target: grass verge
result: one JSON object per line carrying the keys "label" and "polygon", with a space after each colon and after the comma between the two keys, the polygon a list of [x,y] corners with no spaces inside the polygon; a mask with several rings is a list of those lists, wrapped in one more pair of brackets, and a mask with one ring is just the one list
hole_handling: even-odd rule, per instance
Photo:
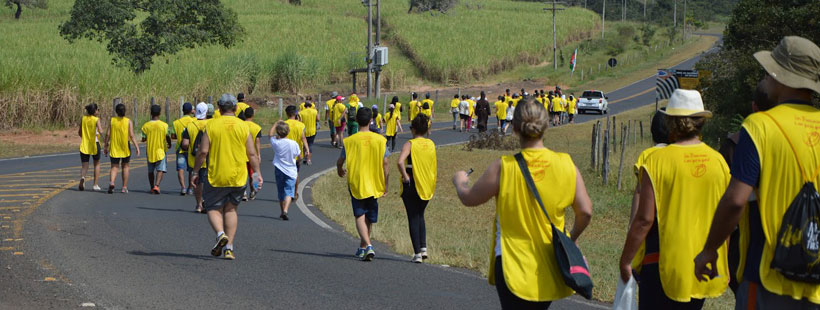
{"label": "grass verge", "polygon": [[[591,124],[578,124],[549,129],[545,136],[545,143],[550,149],[569,153],[582,173],[594,206],[593,221],[578,241],[588,260],[596,284],[594,299],[611,302],[614,296],[616,281],[619,274],[617,264],[626,234],[632,193],[636,182],[631,167],[642,150],[651,145],[648,123],[654,108],[651,104],[637,109],[617,115],[617,122],[643,121],[644,139],[640,139],[640,130],[636,130],[638,138],[629,140],[624,156],[621,191],[617,187],[621,147],[609,157],[611,173],[609,183],[604,185],[599,173],[592,168],[590,157]],[[463,267],[476,270],[486,276],[494,213],[494,201],[471,209],[462,206],[458,200],[451,179],[455,171],[472,168],[477,171],[470,177],[474,182],[492,161],[503,155],[512,155],[511,151],[480,150],[468,151],[457,145],[439,148],[437,152],[438,170],[436,193],[428,206],[426,214],[428,242],[432,263]],[[406,215],[399,195],[398,172],[395,167],[396,156],[391,156],[390,186],[388,196],[380,200],[380,220],[375,226],[373,237],[391,246],[392,250],[410,257],[412,250],[408,234]],[[313,189],[313,199],[318,208],[331,219],[342,225],[347,232],[356,235],[348,200],[337,197],[348,197],[346,181],[331,173],[318,179]],[[730,309],[732,302],[726,293],[722,298],[707,301],[706,309]],[[572,223],[572,213],[569,209],[567,223]]]}

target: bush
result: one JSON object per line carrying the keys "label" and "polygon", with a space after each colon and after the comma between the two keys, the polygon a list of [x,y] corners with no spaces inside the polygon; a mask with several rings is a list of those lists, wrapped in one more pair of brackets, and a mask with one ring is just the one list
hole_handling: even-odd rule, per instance
{"label": "bush", "polygon": [[228,58],[228,60],[224,63],[226,76],[232,76],[234,80],[233,82],[239,84],[235,87],[241,89],[246,89],[248,94],[252,94],[257,86],[260,77],[261,67],[257,60],[257,57],[255,53],[246,53],[235,57]]}
{"label": "bush", "polygon": [[464,146],[464,150],[471,151],[475,149],[510,150],[517,150],[520,146],[518,140],[517,140],[511,136],[504,136],[496,129],[485,132],[471,135],[469,141]]}
{"label": "bush", "polygon": [[414,11],[421,12],[425,12],[433,10],[439,11],[443,13],[453,7],[457,4],[457,0],[410,0],[410,8],[407,13]]}
{"label": "bush", "polygon": [[271,73],[271,90],[275,92],[284,91],[294,93],[306,88],[317,84],[319,77],[318,72],[319,66],[316,60],[302,55],[292,51],[290,51],[280,55],[275,59],[270,71]]}

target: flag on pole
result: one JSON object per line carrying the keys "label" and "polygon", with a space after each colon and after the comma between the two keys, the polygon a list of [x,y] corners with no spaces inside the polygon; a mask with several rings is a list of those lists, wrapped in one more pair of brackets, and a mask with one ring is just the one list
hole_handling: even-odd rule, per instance
{"label": "flag on pole", "polygon": [[577,53],[577,48],[576,48],[571,58],[570,63],[570,68],[573,73],[574,73],[576,67]]}

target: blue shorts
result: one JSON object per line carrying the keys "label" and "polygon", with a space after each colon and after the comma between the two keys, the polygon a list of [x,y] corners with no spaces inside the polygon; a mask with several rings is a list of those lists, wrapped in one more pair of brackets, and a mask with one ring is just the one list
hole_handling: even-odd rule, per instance
{"label": "blue shorts", "polygon": [[378,202],[375,197],[371,197],[360,200],[355,198],[351,195],[351,199],[354,217],[357,218],[364,215],[367,221],[371,223],[376,223],[378,219]]}
{"label": "blue shorts", "polygon": [[167,172],[167,163],[166,165],[167,155],[166,157],[159,161],[152,163],[150,162],[149,161],[147,165],[148,173],[154,173],[155,170],[159,172],[163,172],[163,173]]}
{"label": "blue shorts", "polygon": [[176,170],[178,171],[182,170],[183,171],[188,170],[187,161],[187,154],[182,152],[180,152],[176,154]]}
{"label": "blue shorts", "polygon": [[295,187],[296,179],[290,177],[279,169],[275,167],[275,179],[278,195],[279,201],[284,201],[286,197],[295,197]]}

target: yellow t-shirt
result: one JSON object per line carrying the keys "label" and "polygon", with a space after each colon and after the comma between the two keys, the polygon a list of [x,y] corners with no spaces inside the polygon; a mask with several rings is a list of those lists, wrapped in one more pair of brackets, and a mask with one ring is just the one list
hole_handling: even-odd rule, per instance
{"label": "yellow t-shirt", "polygon": [[475,112],[474,114],[476,103],[476,102],[470,99],[467,100],[467,101],[469,104],[469,113],[470,117],[475,117]]}
{"label": "yellow t-shirt", "polygon": [[394,111],[397,115],[398,113],[398,119],[401,120],[401,108],[402,104],[399,102],[397,102],[396,104],[395,102]]}
{"label": "yellow t-shirt", "polygon": [[459,108],[458,107],[460,101],[459,99],[452,99],[450,105],[451,109]]}
{"label": "yellow t-shirt", "polygon": [[99,151],[97,147],[97,124],[99,117],[87,115],[82,117],[81,127],[82,129],[82,134],[80,148],[80,153],[88,155],[97,155]]}
{"label": "yellow t-shirt", "polygon": [[155,163],[164,159],[166,155],[166,141],[168,126],[166,123],[160,120],[152,120],[144,124],[141,129],[146,138],[146,156],[149,163]]}
{"label": "yellow t-shirt", "polygon": [[[500,227],[501,252],[504,278],[509,288],[516,296],[529,301],[553,301],[570,296],[573,292],[564,282],[556,261],[552,242],[553,238],[550,224],[528,187],[514,156],[502,156],[498,194],[496,198],[496,210],[497,222]],[[577,172],[575,166],[568,154],[555,152],[548,149],[524,149],[522,153],[547,211],[554,225],[560,229],[565,227],[565,209],[574,203]],[[488,279],[490,284],[494,285],[496,236],[498,226],[494,225]]]}
{"label": "yellow t-shirt", "polygon": [[294,141],[298,144],[300,153],[299,154],[301,158],[303,151],[303,142],[302,138],[305,133],[305,125],[297,120],[293,119],[289,119],[284,122],[287,123],[289,127],[289,132],[287,138]]}
{"label": "yellow t-shirt", "polygon": [[380,113],[378,113],[376,117],[375,122],[377,126],[378,129],[381,129],[381,124],[383,120],[382,114]]}
{"label": "yellow t-shirt", "polygon": [[[435,102],[433,100],[429,99],[424,99],[418,105],[420,113],[423,113],[429,117],[431,117],[432,113],[434,110],[434,106]],[[423,109],[423,107],[426,102],[428,105],[428,109]]]}
{"label": "yellow t-shirt", "polygon": [[700,282],[693,276],[694,264],[693,258],[703,249],[718,204],[729,183],[730,177],[729,168],[720,154],[703,143],[685,146],[674,144],[655,150],[646,160],[641,169],[646,171],[652,182],[654,191],[660,255],[658,265],[662,286],[667,297],[678,302],[689,302],[693,298],[701,299],[720,296],[727,288],[729,280],[727,257],[727,248],[725,242],[718,250],[717,272],[721,276],[706,282]]}
{"label": "yellow t-shirt", "polygon": [[235,115],[239,115],[239,114],[244,112],[249,106],[247,103],[243,102],[238,102],[237,105],[236,112],[235,110]]}
{"label": "yellow t-shirt", "polygon": [[[196,119],[189,123],[186,129],[188,133],[189,140],[188,153],[187,151],[188,157],[187,163],[189,168],[194,168],[196,157],[193,151],[194,145],[197,137],[201,132],[205,130],[206,124],[211,120],[198,120]],[[207,163],[203,163],[200,168],[207,168]]]}
{"label": "yellow t-shirt", "polygon": [[411,150],[410,155],[412,163],[412,174],[416,190],[419,196],[422,200],[429,200],[433,197],[435,190],[437,178],[437,163],[435,143],[431,140],[426,138],[415,138],[408,141],[411,143]]}
{"label": "yellow t-shirt", "polygon": [[186,115],[178,119],[173,122],[174,133],[176,134],[177,145],[176,146],[176,151],[179,152],[180,150],[182,138],[182,134],[187,125],[196,119],[190,115]]}
{"label": "yellow t-shirt", "polygon": [[211,187],[242,187],[247,184],[248,174],[246,164],[249,160],[247,156],[246,142],[250,134],[247,122],[241,120],[234,116],[224,116],[218,119],[213,119],[207,122],[205,129],[210,143],[207,163],[208,171],[207,179]]}
{"label": "yellow t-shirt", "polygon": [[410,121],[412,121],[419,112],[419,102],[414,100],[413,100],[409,102],[409,106],[410,112],[409,110],[410,116]]}
{"label": "yellow t-shirt", "polygon": [[400,113],[394,110],[394,112],[389,112],[385,116],[386,127],[385,131],[385,135],[391,137],[395,136],[397,131],[397,126],[400,121],[399,119]]}
{"label": "yellow t-shirt", "polygon": [[305,137],[311,137],[316,135],[316,130],[317,112],[314,108],[309,108],[303,110],[299,113],[301,120],[305,128]]}
{"label": "yellow t-shirt", "polygon": [[505,120],[506,118],[506,111],[508,107],[507,103],[499,100],[494,103],[496,115],[498,119]]}
{"label": "yellow t-shirt", "polygon": [[[641,152],[633,167],[633,171],[638,180],[636,181],[639,185],[641,181],[641,176],[640,169],[644,164],[649,156],[657,150],[667,145],[665,144],[661,144],[648,148]],[[640,272],[645,255],[645,244],[641,244],[641,245],[632,262],[632,268],[639,273]]]}
{"label": "yellow t-shirt", "polygon": [[577,98],[575,99],[567,100],[568,104],[568,113],[571,114],[576,114]]}
{"label": "yellow t-shirt", "polygon": [[379,198],[385,193],[385,179],[383,167],[383,161],[386,150],[386,139],[381,135],[371,132],[359,132],[344,139],[343,143],[345,147],[345,151],[349,189],[353,197],[360,200],[372,197]]}
{"label": "yellow t-shirt", "polygon": [[247,125],[249,129],[249,133],[254,143],[254,146],[255,150],[260,148],[259,147],[258,143],[261,143],[261,141],[257,142],[257,139],[260,135],[261,130],[261,126],[252,121],[246,121]]}
{"label": "yellow t-shirt", "polygon": [[564,111],[563,102],[561,98],[559,97],[555,97],[551,100],[552,106],[552,112],[562,112]]}
{"label": "yellow t-shirt", "polygon": [[335,98],[327,101],[326,102],[327,111],[329,112],[328,119],[329,120],[335,120],[333,112],[334,113],[333,109],[335,101]]}
{"label": "yellow t-shirt", "polygon": [[300,112],[304,110],[305,108],[305,102],[303,102],[299,104],[298,107],[298,111]]}
{"label": "yellow t-shirt", "polygon": [[110,132],[110,152],[109,156],[112,158],[125,158],[131,155],[129,146],[130,130],[130,120],[126,117],[111,117]]}
{"label": "yellow t-shirt", "polygon": [[513,107],[516,107],[518,103],[521,99],[522,98],[518,98],[512,99],[511,97],[510,101]]}
{"label": "yellow t-shirt", "polygon": [[[820,110],[807,105],[783,103],[765,112],[778,121],[783,130],[779,129],[777,124],[761,112],[752,114],[746,118],[742,126],[748,133],[755,145],[758,153],[760,164],[759,186],[755,187],[760,213],[760,221],[765,239],[759,270],[760,280],[767,291],[796,299],[805,299],[816,304],[820,303],[820,285],[789,280],[780,273],[770,268],[783,218],[791,203],[795,198],[804,184],[803,177],[810,178],[820,166],[820,154],[817,150],[817,146],[820,142],[817,126],[820,122]],[[814,183],[815,189],[820,182],[820,177],[808,180]],[[792,141],[795,152],[782,132],[788,133],[788,138]],[[796,157],[806,171],[801,173]]]}
{"label": "yellow t-shirt", "polygon": [[334,124],[335,127],[339,127],[342,126],[342,120],[345,115],[345,111],[346,109],[344,104],[342,103],[337,103],[332,108],[333,112],[333,116]]}

